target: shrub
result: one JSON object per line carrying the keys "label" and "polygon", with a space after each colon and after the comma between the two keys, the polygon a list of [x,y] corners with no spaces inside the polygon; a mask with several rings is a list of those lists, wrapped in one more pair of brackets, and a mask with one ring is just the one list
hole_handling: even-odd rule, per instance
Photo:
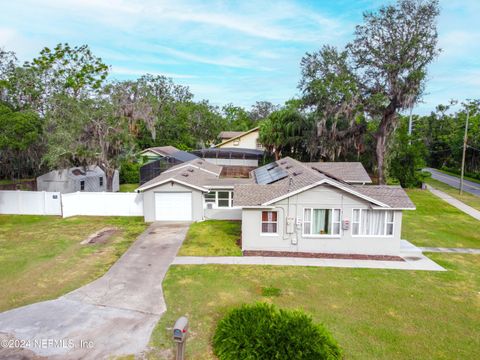
{"label": "shrub", "polygon": [[287,359],[341,359],[341,350],[333,338],[323,325],[313,323],[312,318],[308,315],[301,311],[297,311],[279,309],[273,305],[262,303],[252,305],[244,305],[231,311],[218,323],[213,340],[214,353],[221,360],[274,359],[278,360]]}
{"label": "shrub", "polygon": [[120,168],[120,183],[123,184],[138,184],[140,181],[140,164],[135,162],[123,162]]}

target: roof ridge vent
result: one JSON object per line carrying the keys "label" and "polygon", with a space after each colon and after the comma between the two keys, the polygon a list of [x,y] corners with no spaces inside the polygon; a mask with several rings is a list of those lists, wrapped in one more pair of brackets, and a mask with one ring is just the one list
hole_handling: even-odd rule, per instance
{"label": "roof ridge vent", "polygon": [[187,173],[182,173],[181,175],[185,177],[188,177],[190,175]]}

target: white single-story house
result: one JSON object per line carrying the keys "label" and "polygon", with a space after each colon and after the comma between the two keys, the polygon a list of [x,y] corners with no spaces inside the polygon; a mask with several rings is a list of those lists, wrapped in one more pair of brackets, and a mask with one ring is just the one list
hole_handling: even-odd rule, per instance
{"label": "white single-story house", "polygon": [[222,139],[220,143],[213,147],[220,148],[237,148],[250,149],[263,150],[263,146],[259,143],[259,127],[256,127],[245,132],[228,131],[224,131],[219,134],[219,138]]}
{"label": "white single-story house", "polygon": [[416,209],[406,193],[400,186],[370,185],[371,180],[360,162],[328,163],[303,163],[290,158],[285,158],[252,171],[250,179],[220,178],[221,167],[199,158],[173,167],[136,189],[144,194],[144,215],[146,221],[199,221],[207,219],[242,219],[242,249],[245,254],[260,254],[266,252],[348,254],[397,256],[400,250],[402,211]]}
{"label": "white single-story house", "polygon": [[399,186],[375,185],[364,185],[371,182],[361,163],[302,163],[290,158],[285,158],[254,170],[255,183],[235,185],[234,190],[234,207],[242,207],[242,250],[251,254],[260,254],[264,252],[309,253],[380,255],[398,256],[400,249],[402,214],[403,210],[414,210],[415,207],[404,190]]}
{"label": "white single-story house", "polygon": [[[106,176],[104,171],[99,167],[95,165],[84,167],[74,167],[67,169],[53,170],[36,178],[37,184],[37,190],[42,191],[68,193],[80,191],[89,192],[96,192],[107,191]],[[119,191],[119,174],[117,170],[115,170],[112,187],[112,191],[116,192]]]}

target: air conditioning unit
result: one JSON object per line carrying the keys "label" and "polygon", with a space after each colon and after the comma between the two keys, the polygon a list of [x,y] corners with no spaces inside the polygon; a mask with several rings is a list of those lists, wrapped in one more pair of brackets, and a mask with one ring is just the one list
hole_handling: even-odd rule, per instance
{"label": "air conditioning unit", "polygon": [[207,209],[213,209],[213,204],[211,203],[207,203]]}

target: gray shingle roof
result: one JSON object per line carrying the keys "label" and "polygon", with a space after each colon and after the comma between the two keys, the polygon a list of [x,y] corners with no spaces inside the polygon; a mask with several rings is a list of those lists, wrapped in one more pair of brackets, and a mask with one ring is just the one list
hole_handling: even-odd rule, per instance
{"label": "gray shingle roof", "polygon": [[[403,189],[397,186],[383,186],[361,185],[354,186],[342,181],[341,176],[339,181],[328,176],[324,173],[313,169],[310,164],[305,164],[288,157],[275,162],[289,174],[286,178],[280,180],[268,185],[251,184],[241,185],[236,185],[234,189],[234,206],[256,206],[263,205],[275,199],[303,189],[307,187],[323,180],[327,180],[335,186],[339,186],[352,193],[358,193],[369,198],[374,201],[384,204],[393,208],[403,208],[407,209],[414,208],[414,206]],[[332,167],[331,165],[330,169],[342,169],[342,167]],[[337,175],[341,175],[339,170],[337,170]]]}
{"label": "gray shingle roof", "polygon": [[222,131],[218,136],[218,138],[223,139],[223,140],[230,139],[237,136],[241,135],[245,132],[241,131]]}
{"label": "gray shingle roof", "polygon": [[220,175],[221,171],[222,171],[222,167],[209,162],[203,159],[198,158],[198,159],[191,160],[181,164],[176,165],[172,167],[165,171],[165,172],[169,172],[174,171],[180,168],[185,168],[189,166],[196,168],[200,168],[214,173],[218,175]]}
{"label": "gray shingle roof", "polygon": [[415,206],[408,196],[404,189],[400,186],[396,185],[355,185],[354,188],[361,193],[367,196],[377,199],[393,208],[411,209],[415,209]]}
{"label": "gray shingle roof", "polygon": [[152,151],[163,156],[166,156],[171,155],[176,152],[180,150],[172,146],[162,146],[160,147],[153,147],[143,150],[142,152],[148,151]]}
{"label": "gray shingle roof", "polygon": [[344,181],[348,183],[372,183],[371,179],[363,166],[360,162],[311,162],[309,163],[303,163],[306,165],[316,170],[332,176]]}

